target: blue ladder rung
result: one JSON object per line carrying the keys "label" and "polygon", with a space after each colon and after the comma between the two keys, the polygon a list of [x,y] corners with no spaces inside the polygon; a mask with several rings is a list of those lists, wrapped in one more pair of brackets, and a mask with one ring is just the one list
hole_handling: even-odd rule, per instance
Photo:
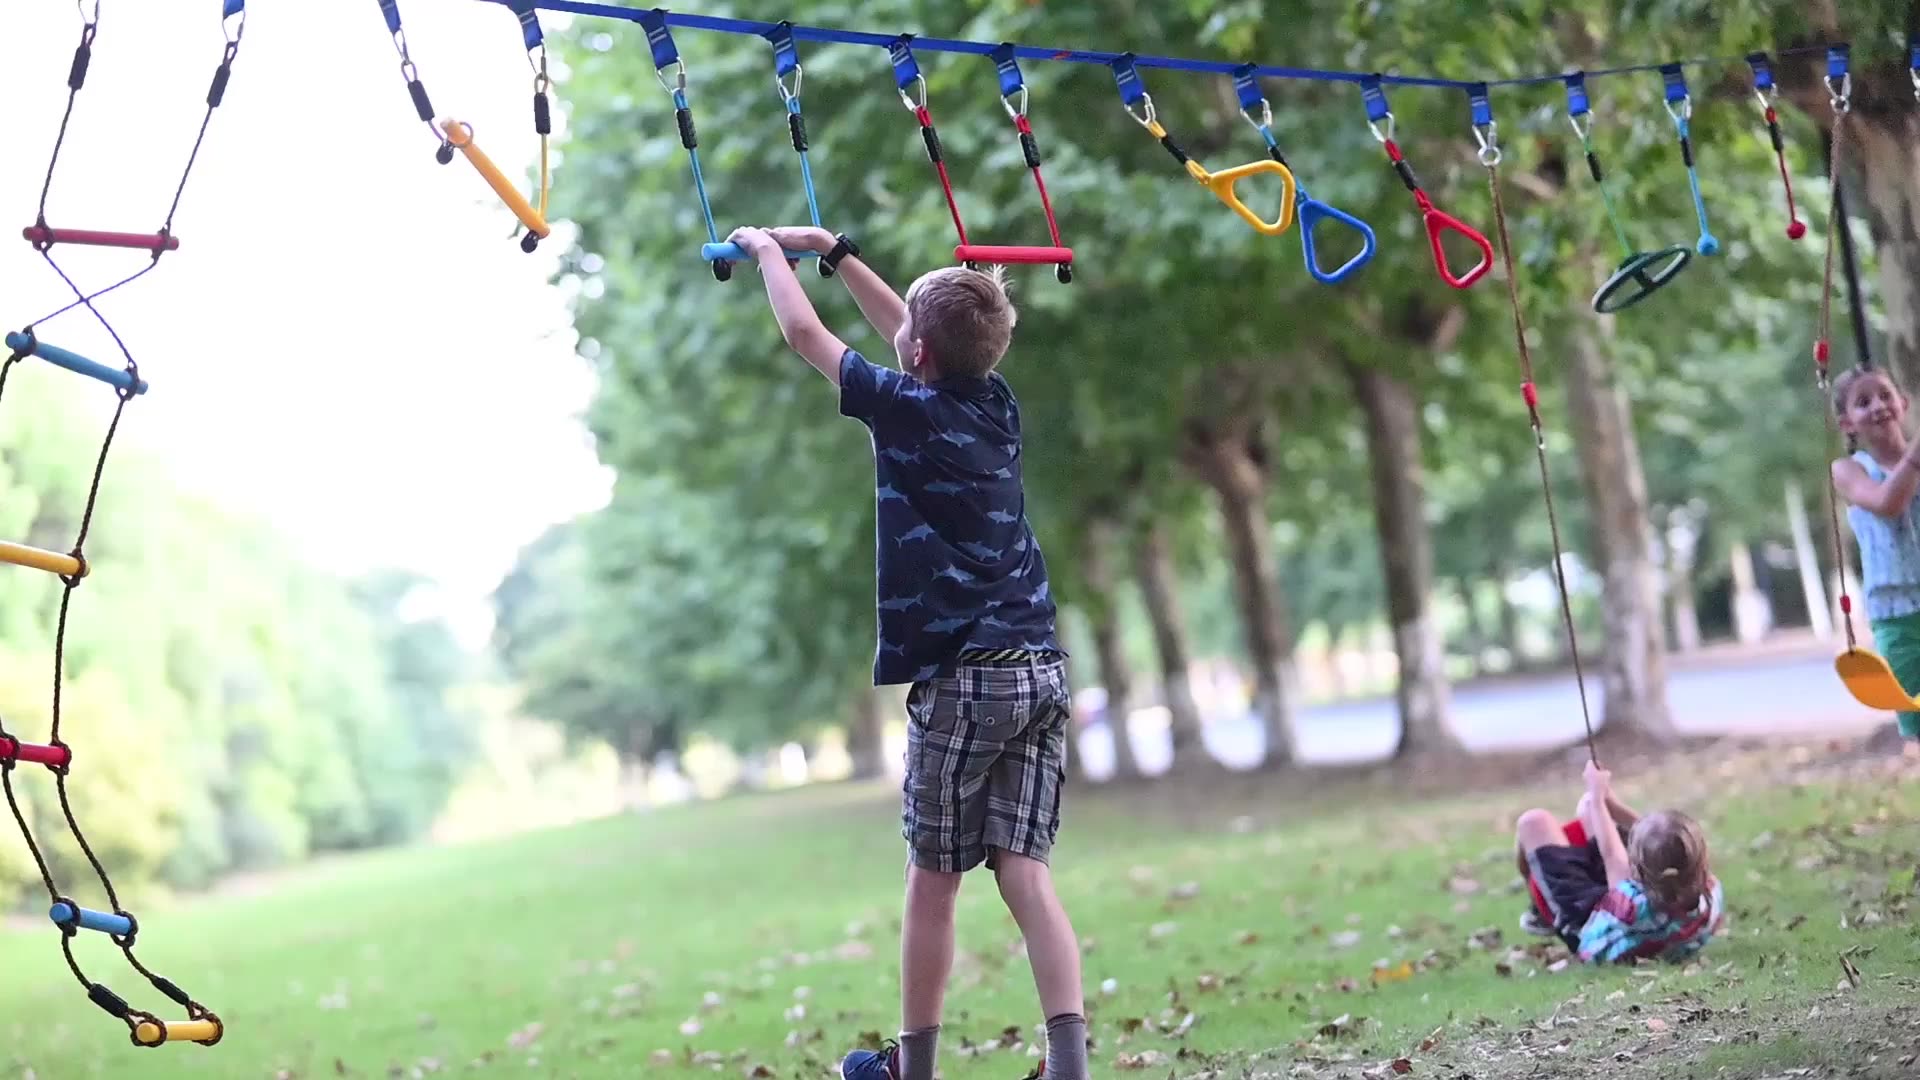
{"label": "blue ladder rung", "polygon": [[135,394],[145,394],[149,387],[145,380],[136,380],[125,370],[110,367],[18,332],[6,334],[5,345],[10,349],[25,352],[64,369],[106,383],[124,391],[130,390]]}
{"label": "blue ladder rung", "polygon": [[133,921],[124,916],[78,907],[61,902],[53,904],[49,912],[51,920],[63,927],[76,922],[75,914],[77,910],[77,924],[82,928],[117,936],[125,936],[133,931]]}

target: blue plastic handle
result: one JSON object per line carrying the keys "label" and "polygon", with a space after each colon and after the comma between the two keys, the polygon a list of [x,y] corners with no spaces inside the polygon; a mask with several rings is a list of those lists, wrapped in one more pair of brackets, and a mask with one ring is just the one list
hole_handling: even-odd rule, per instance
{"label": "blue plastic handle", "polygon": [[[735,243],[724,242],[703,244],[700,250],[702,259],[709,262],[717,260],[732,262],[741,262],[750,260],[748,254]],[[813,251],[796,252],[788,250],[783,253],[791,260],[817,258],[820,253]]]}
{"label": "blue plastic handle", "polygon": [[[1301,233],[1304,259],[1310,275],[1323,284],[1334,285],[1345,280],[1371,260],[1376,250],[1376,235],[1368,224],[1354,216],[1301,193],[1296,200],[1296,220]],[[1329,220],[1359,232],[1363,239],[1363,250],[1334,271],[1323,271],[1318,264],[1314,230],[1315,225],[1324,220]]]}
{"label": "blue plastic handle", "polygon": [[136,381],[123,369],[115,369],[44,342],[30,339],[25,335],[17,332],[6,334],[5,345],[11,350],[26,350],[30,354],[62,368],[137,394],[145,394],[149,387],[145,380]]}
{"label": "blue plastic handle", "polygon": [[63,902],[52,905],[49,912],[51,920],[62,926],[74,921],[76,909],[78,925],[82,928],[118,936],[125,936],[133,931],[132,921],[123,916],[82,908],[75,908]]}

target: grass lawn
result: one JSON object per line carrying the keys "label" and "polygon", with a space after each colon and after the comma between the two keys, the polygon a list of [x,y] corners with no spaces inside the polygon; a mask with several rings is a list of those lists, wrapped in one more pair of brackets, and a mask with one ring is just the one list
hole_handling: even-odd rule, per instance
{"label": "grass lawn", "polygon": [[[1730,932],[1689,968],[1588,971],[1524,934],[1507,825],[1525,805],[1572,806],[1578,766],[1557,763],[1565,782],[1503,789],[1492,777],[1526,775],[1521,765],[1480,765],[1482,775],[1190,776],[1126,791],[1071,791],[1056,867],[1061,891],[1083,937],[1096,1075],[1391,1077],[1914,1075],[1920,949],[1909,914],[1920,845],[1920,766],[1776,748],[1704,750],[1649,771],[1616,765],[1624,797],[1645,809],[1673,801],[1705,820],[1733,915]],[[673,809],[486,844],[380,853],[296,871],[255,889],[144,912],[142,957],[217,1009],[230,1025],[222,1045],[136,1050],[70,979],[50,928],[0,931],[0,1077],[416,1077],[444,1073],[568,1077],[829,1075],[843,1050],[896,1028],[898,912],[903,859],[895,794],[878,786],[840,786]],[[984,876],[962,892],[958,960],[941,1049],[946,1078],[1025,1075],[1039,1015],[1016,931]],[[165,1003],[91,934],[79,954],[86,967],[140,1006]],[[1420,794],[1471,785],[1475,795]]]}

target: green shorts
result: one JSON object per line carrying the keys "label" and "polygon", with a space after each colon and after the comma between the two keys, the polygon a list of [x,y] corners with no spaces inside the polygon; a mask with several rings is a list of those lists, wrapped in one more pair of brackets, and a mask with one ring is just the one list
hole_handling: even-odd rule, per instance
{"label": "green shorts", "polygon": [[[1920,691],[1920,613],[1873,621],[1871,626],[1876,646],[1903,687],[1910,694]],[[1920,738],[1920,712],[1902,711],[1897,714],[1900,732],[1907,738]]]}

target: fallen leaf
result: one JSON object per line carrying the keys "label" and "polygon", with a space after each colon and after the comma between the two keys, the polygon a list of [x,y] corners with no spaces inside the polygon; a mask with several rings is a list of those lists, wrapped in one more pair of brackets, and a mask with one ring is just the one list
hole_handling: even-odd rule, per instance
{"label": "fallen leaf", "polygon": [[1168,936],[1177,930],[1179,924],[1169,921],[1164,921],[1152,925],[1149,930],[1149,936],[1156,939]]}
{"label": "fallen leaf", "polygon": [[1375,964],[1371,977],[1372,981],[1375,985],[1409,980],[1414,976],[1415,970],[1411,961],[1404,961],[1394,966],[1388,966],[1385,960]]}
{"label": "fallen leaf", "polygon": [[1459,875],[1455,875],[1448,881],[1448,889],[1456,895],[1463,896],[1473,895],[1481,892],[1483,887],[1479,881],[1473,878]]}
{"label": "fallen leaf", "polygon": [[510,1048],[515,1049],[523,1049],[533,1044],[544,1030],[544,1026],[542,1022],[535,1021],[510,1034],[507,1041]]}
{"label": "fallen leaf", "polygon": [[1204,973],[1196,978],[1196,988],[1202,992],[1210,992],[1218,990],[1222,984],[1219,976],[1211,973]]}
{"label": "fallen leaf", "polygon": [[1362,938],[1362,932],[1355,930],[1340,931],[1331,937],[1330,943],[1334,948],[1341,949],[1349,948],[1357,944]]}
{"label": "fallen leaf", "polygon": [[1807,921],[1807,916],[1800,914],[1796,914],[1786,924],[1784,929],[1789,932],[1797,929]]}
{"label": "fallen leaf", "polygon": [[1392,1062],[1390,1067],[1395,1074],[1402,1075],[1410,1074],[1413,1069],[1412,1063],[1409,1059],[1403,1058],[1397,1058]]}
{"label": "fallen leaf", "polygon": [[674,1063],[674,1054],[668,1049],[657,1049],[649,1055],[649,1064],[659,1067],[668,1067]]}
{"label": "fallen leaf", "polygon": [[1189,881],[1181,884],[1170,890],[1169,899],[1180,901],[1193,899],[1199,895],[1201,885],[1197,882]]}
{"label": "fallen leaf", "polygon": [[1257,944],[1260,940],[1260,936],[1257,932],[1250,931],[1242,931],[1235,939],[1237,944],[1243,946],[1249,946]]}
{"label": "fallen leaf", "polygon": [[1137,1053],[1122,1053],[1117,1055],[1114,1061],[1115,1067],[1119,1069],[1134,1070],[1158,1067],[1169,1064],[1169,1056],[1159,1050],[1148,1050]]}
{"label": "fallen leaf", "polygon": [[679,1025],[678,1031],[684,1036],[689,1037],[697,1035],[701,1032],[702,1026],[697,1018],[689,1018]]}
{"label": "fallen leaf", "polygon": [[1343,1014],[1318,1028],[1318,1035],[1330,1038],[1336,1038],[1355,1033],[1360,1026],[1364,1024],[1364,1018],[1356,1019],[1349,1014]]}
{"label": "fallen leaf", "polygon": [[774,1070],[766,1064],[756,1064],[747,1071],[746,1075],[753,1080],[765,1080],[776,1075]]}
{"label": "fallen leaf", "polygon": [[1658,1018],[1650,1018],[1646,1020],[1645,1025],[1648,1031],[1657,1034],[1665,1032],[1668,1027],[1667,1023],[1663,1020]]}

